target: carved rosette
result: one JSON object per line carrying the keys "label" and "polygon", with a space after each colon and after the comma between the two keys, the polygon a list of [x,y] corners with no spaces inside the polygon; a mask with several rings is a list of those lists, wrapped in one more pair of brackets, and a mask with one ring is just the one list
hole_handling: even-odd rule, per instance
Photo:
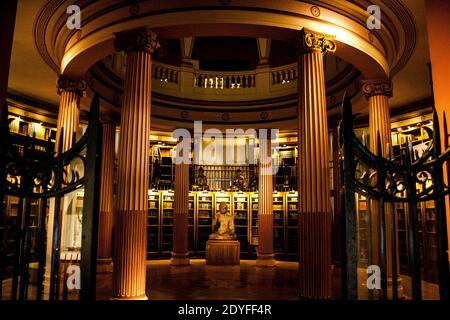
{"label": "carved rosette", "polygon": [[374,96],[387,96],[388,98],[392,97],[393,93],[393,85],[391,80],[386,79],[382,79],[380,80],[368,80],[363,82],[363,86],[362,87],[364,94],[367,99]]}
{"label": "carved rosette", "polygon": [[57,82],[57,90],[59,95],[63,92],[73,92],[82,95],[86,89],[87,85],[85,81],[77,79],[72,79],[65,77],[60,77]]}
{"label": "carved rosette", "polygon": [[336,43],[334,40],[334,36],[318,33],[304,28],[300,31],[299,40],[295,46],[295,54],[299,55],[310,52],[318,52],[322,54],[333,53],[336,51]]}
{"label": "carved rosette", "polygon": [[152,54],[156,49],[160,47],[156,34],[149,29],[145,27],[143,28],[139,28],[119,33],[115,33],[115,37],[116,37],[114,45],[118,51],[127,51],[125,52],[134,51],[144,51]]}

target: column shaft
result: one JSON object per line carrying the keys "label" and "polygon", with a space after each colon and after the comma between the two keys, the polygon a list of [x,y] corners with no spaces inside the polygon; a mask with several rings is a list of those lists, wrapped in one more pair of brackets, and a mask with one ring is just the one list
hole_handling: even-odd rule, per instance
{"label": "column shaft", "polygon": [[117,193],[117,203],[115,219],[116,236],[115,241],[116,254],[114,264],[114,297],[129,299],[145,299],[146,265],[146,248],[147,238],[146,229],[148,209],[147,197],[148,193],[149,161],[148,157],[149,147],[151,91],[151,54],[144,51],[128,51],[127,56],[127,66],[121,116],[121,128],[119,144],[119,153]]}
{"label": "column shaft", "polygon": [[384,95],[376,95],[369,98],[369,123],[370,145],[370,150],[377,155],[378,151],[377,142],[377,137],[379,133],[381,146],[382,153],[380,156],[386,157],[386,146],[388,142],[391,146],[390,112],[389,111],[388,96]]}
{"label": "column shaft", "polygon": [[299,266],[300,296],[307,298],[331,298],[331,219],[329,163],[329,145],[323,56],[326,52],[335,50],[335,45],[329,36],[303,31],[301,39],[302,46],[299,57],[299,91],[298,127],[299,145],[298,179],[299,201],[299,249],[300,261]]}
{"label": "column shaft", "polygon": [[62,151],[64,152],[70,149],[73,143],[77,130],[79,122],[79,109],[80,97],[77,92],[69,91],[62,91],[61,94],[61,98],[59,108],[57,124],[57,134],[56,138],[55,151],[57,151],[60,139],[61,129],[63,129],[62,144]]}
{"label": "column shaft", "polygon": [[273,184],[271,148],[271,138],[269,137],[260,136],[259,142],[260,148],[259,175],[258,200],[259,242],[257,252],[257,256],[256,265],[265,267],[274,266],[275,264],[273,248]]}
{"label": "column shaft", "polygon": [[177,266],[189,264],[188,243],[188,223],[189,201],[189,164],[183,163],[175,164],[175,188],[174,211],[173,245],[171,264]]}
{"label": "column shaft", "polygon": [[113,198],[115,156],[115,124],[111,122],[107,123],[103,123],[102,145],[101,176],[100,192],[99,211],[98,244],[97,256],[101,264],[111,265],[112,249],[112,238],[113,216]]}
{"label": "column shaft", "polygon": [[[392,155],[391,131],[390,120],[389,104],[388,100],[392,95],[393,88],[391,80],[386,79],[374,80],[364,81],[363,90],[369,103],[369,115],[370,151],[375,154],[387,158],[388,146],[389,143],[389,154]],[[371,257],[371,264],[380,264],[380,254],[381,250],[380,243],[381,236],[380,215],[378,202],[370,200],[371,212],[371,252],[369,253]],[[392,297],[392,279],[393,269],[392,260],[394,252],[392,252],[392,236],[391,231],[393,223],[391,215],[390,215],[392,203],[385,205],[385,223],[386,245],[386,268],[388,287],[388,297]],[[400,298],[404,297],[403,288],[401,284],[401,277],[397,278],[398,296]],[[378,154],[378,137],[380,141],[381,154]],[[397,273],[399,276],[399,261],[397,256]],[[398,245],[396,251],[398,252]]]}
{"label": "column shaft", "polygon": [[[62,144],[62,151],[64,152],[68,150],[72,147],[74,137],[77,131],[79,123],[79,118],[80,98],[86,88],[86,83],[80,80],[76,80],[60,77],[57,83],[57,88],[61,97],[59,106],[57,124],[57,130],[55,147],[55,151],[58,151],[58,143],[59,145],[61,131],[63,131]],[[51,268],[54,219],[55,198],[51,198],[50,201],[47,228],[46,253],[46,262],[44,278],[44,291],[47,295],[49,287]],[[60,243],[63,232],[64,225],[62,210],[59,216],[59,233],[58,238]],[[64,199],[60,200],[63,204]]]}

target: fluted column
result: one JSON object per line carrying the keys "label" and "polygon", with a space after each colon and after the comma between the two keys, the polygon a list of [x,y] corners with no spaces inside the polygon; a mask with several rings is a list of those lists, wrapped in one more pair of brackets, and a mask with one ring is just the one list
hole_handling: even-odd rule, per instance
{"label": "fluted column", "polygon": [[172,265],[177,266],[189,265],[188,240],[188,223],[189,201],[189,164],[185,163],[177,163],[175,166],[175,184],[174,215],[173,238],[173,249],[171,263]]}
{"label": "fluted column", "polygon": [[146,28],[142,28],[116,34],[115,48],[127,51],[127,67],[125,76],[123,100],[122,105],[120,135],[118,152],[117,195],[117,202],[115,214],[115,244],[113,286],[114,291],[113,297],[117,299],[147,299],[145,292],[146,274],[146,248],[147,236],[146,231],[148,203],[149,153],[149,142],[151,111],[151,55],[157,46],[156,35]]}
{"label": "fluted column", "polygon": [[331,220],[329,162],[329,144],[323,57],[328,52],[335,52],[336,46],[332,37],[303,29],[300,33],[300,38],[298,43],[299,89],[298,129],[299,143],[298,183],[299,195],[299,236],[300,260],[299,267],[300,289],[300,296],[306,298],[331,298]]}
{"label": "fluted column", "polygon": [[86,84],[84,81],[71,79],[62,77],[57,80],[57,86],[58,92],[61,96],[60,100],[57,123],[57,131],[55,149],[56,152],[58,149],[61,131],[63,128],[62,145],[62,151],[64,152],[71,148],[76,136],[79,123],[80,105],[80,99],[86,89]]}
{"label": "fluted column", "polygon": [[[79,119],[80,99],[86,89],[86,83],[81,80],[64,77],[60,77],[57,82],[57,90],[61,97],[59,106],[57,124],[57,130],[55,147],[55,151],[58,151],[61,132],[63,132],[62,141],[62,152],[66,151],[71,148],[75,138],[79,123]],[[55,203],[54,198],[50,199],[50,204],[47,228],[46,253],[46,262],[44,278],[44,294],[47,295],[49,289],[51,268],[54,219],[54,213]],[[59,239],[61,239],[61,234],[63,234],[64,230],[63,216],[61,215],[59,223],[60,225],[60,234]]]}
{"label": "fluted column", "polygon": [[[370,143],[369,147],[371,152],[382,157],[387,157],[387,151],[392,156],[392,151],[390,117],[389,104],[388,100],[392,97],[393,91],[393,86],[391,81],[387,79],[365,80],[363,86],[363,91],[369,104],[369,125]],[[381,232],[380,225],[380,216],[378,203],[372,200],[369,205],[371,206],[371,250],[370,254],[371,258],[371,264],[380,265],[380,254],[381,250],[380,243]],[[386,248],[386,268],[388,288],[388,297],[392,297],[392,240],[391,230],[393,223],[390,213],[392,204],[386,204],[385,210]],[[404,297],[403,288],[401,284],[401,278],[399,277],[397,283],[399,299]],[[378,137],[379,137],[381,148],[381,154],[378,154]],[[397,256],[397,273],[399,276],[399,262]]]}
{"label": "fluted column", "polygon": [[100,193],[98,231],[97,272],[112,272],[112,236],[113,220],[114,176],[115,154],[115,135],[116,127],[114,121],[105,121],[102,125],[102,149]]}
{"label": "fluted column", "polygon": [[273,247],[273,186],[272,163],[272,154],[271,139],[270,135],[260,135],[259,139],[260,151],[259,155],[260,159],[259,164],[258,210],[259,234],[256,265],[263,267],[271,267],[275,266],[275,263]]}
{"label": "fluted column", "polygon": [[388,99],[392,96],[392,90],[393,88],[391,80],[371,80],[369,81],[365,81],[363,85],[363,91],[369,103],[369,123],[370,145],[370,149],[374,154],[378,154],[377,139],[379,133],[382,153],[380,156],[386,157],[387,144],[391,145],[391,139],[390,116]]}

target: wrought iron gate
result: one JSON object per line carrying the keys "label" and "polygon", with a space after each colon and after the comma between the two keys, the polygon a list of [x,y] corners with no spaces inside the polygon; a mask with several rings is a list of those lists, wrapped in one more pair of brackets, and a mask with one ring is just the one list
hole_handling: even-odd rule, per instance
{"label": "wrought iron gate", "polygon": [[[98,216],[99,177],[101,153],[101,126],[99,120],[99,99],[95,96],[91,103],[88,128],[84,136],[69,150],[62,153],[62,144],[63,138],[59,139],[58,151],[55,155],[53,144],[49,142],[39,142],[33,137],[23,137],[9,132],[8,108],[6,104],[2,109],[0,124],[0,232],[1,245],[0,250],[0,279],[3,283],[5,276],[5,265],[8,248],[8,243],[12,230],[8,223],[8,213],[3,207],[3,202],[6,197],[13,196],[18,198],[17,233],[17,245],[14,251],[14,265],[12,275],[11,300],[28,300],[31,256],[29,251],[32,246],[37,250],[38,267],[37,276],[36,299],[40,301],[43,297],[44,272],[46,261],[46,235],[52,234],[52,245],[49,299],[56,300],[60,298],[60,285],[61,281],[59,269],[60,253],[59,249],[61,222],[61,198],[70,192],[84,188],[85,192],[83,204],[81,246],[81,282],[80,299],[95,299],[95,286]],[[34,227],[31,220],[31,201],[41,201],[37,240],[31,245],[30,236]],[[46,230],[46,207],[50,198],[55,200],[53,230]],[[3,295],[3,284],[0,289],[0,300]],[[64,132],[59,132],[61,138]]]}
{"label": "wrought iron gate", "polygon": [[[380,218],[373,222],[379,228],[378,243],[371,244],[379,246],[378,259],[381,272],[381,299],[387,299],[388,285],[387,276],[387,250],[392,252],[391,260],[393,300],[398,298],[397,280],[399,276],[397,272],[397,238],[394,207],[399,204],[406,204],[408,211],[408,237],[410,261],[409,265],[412,287],[412,299],[417,300],[422,299],[421,280],[421,259],[420,255],[417,204],[427,201],[435,202],[438,278],[440,299],[447,300],[450,294],[447,231],[445,208],[445,198],[449,193],[449,187],[444,183],[443,176],[444,163],[450,161],[450,147],[442,154],[438,118],[435,110],[433,116],[433,130],[427,127],[429,137],[433,137],[432,142],[421,156],[414,155],[410,141],[403,145],[401,154],[395,158],[388,153],[387,158],[377,156],[370,152],[356,136],[353,130],[353,118],[350,98],[345,95],[343,105],[343,118],[340,125],[341,172],[343,179],[342,193],[343,213],[343,249],[345,266],[342,274],[344,295],[348,299],[358,299],[358,244],[357,213],[355,199],[355,192],[367,198],[367,202],[378,212]],[[448,130],[444,122],[445,146],[448,147]],[[386,240],[389,232],[392,240],[388,249]],[[380,140],[378,135],[378,155],[382,154]],[[387,229],[386,218],[390,218],[392,222]]]}

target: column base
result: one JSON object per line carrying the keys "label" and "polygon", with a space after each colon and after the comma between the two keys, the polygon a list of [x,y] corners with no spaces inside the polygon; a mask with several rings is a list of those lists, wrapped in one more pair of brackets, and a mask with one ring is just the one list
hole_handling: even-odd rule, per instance
{"label": "column base", "polygon": [[112,273],[113,271],[113,262],[111,258],[97,258],[97,268],[96,272],[99,273]]}
{"label": "column base", "polygon": [[146,296],[144,293],[144,295],[128,297],[111,297],[111,300],[145,300],[143,301],[148,300],[147,294]]}
{"label": "column base", "polygon": [[276,263],[275,259],[274,258],[274,254],[263,254],[259,253],[257,254],[256,265],[258,267],[275,267]]}
{"label": "column base", "polygon": [[186,266],[190,265],[189,254],[190,253],[176,253],[172,252],[171,265],[172,266]]}

